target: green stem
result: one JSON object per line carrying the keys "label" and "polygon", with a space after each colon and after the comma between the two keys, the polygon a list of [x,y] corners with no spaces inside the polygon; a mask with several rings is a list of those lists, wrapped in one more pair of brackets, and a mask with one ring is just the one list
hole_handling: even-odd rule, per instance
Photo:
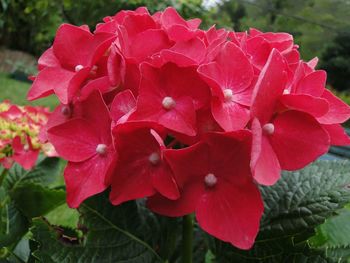
{"label": "green stem", "polygon": [[182,263],[192,263],[193,247],[192,248],[193,238],[193,215],[187,215],[183,217],[183,224],[182,243]]}

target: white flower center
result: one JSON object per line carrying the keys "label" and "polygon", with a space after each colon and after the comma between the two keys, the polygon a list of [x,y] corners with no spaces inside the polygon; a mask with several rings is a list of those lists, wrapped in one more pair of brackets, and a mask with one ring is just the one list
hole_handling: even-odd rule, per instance
{"label": "white flower center", "polygon": [[284,89],[283,94],[286,95],[290,94],[290,90],[286,89]]}
{"label": "white flower center", "polygon": [[231,89],[226,89],[223,91],[224,97],[226,102],[228,102],[232,101],[233,95],[233,93]]}
{"label": "white flower center", "polygon": [[264,125],[263,128],[263,132],[266,134],[271,135],[273,134],[275,129],[274,124],[270,123],[268,123]]}
{"label": "white flower center", "polygon": [[107,151],[107,145],[103,144],[98,144],[96,148],[96,152],[101,155],[104,155]]}
{"label": "white flower center", "polygon": [[160,159],[160,155],[156,152],[155,152],[151,154],[150,153],[148,160],[149,158],[149,162],[153,165],[157,165],[159,163]]}
{"label": "white flower center", "polygon": [[166,109],[169,110],[174,108],[176,105],[176,104],[175,100],[171,97],[167,97],[169,96],[165,97],[164,98],[162,102],[162,106]]}
{"label": "white flower center", "polygon": [[204,183],[205,181],[206,186],[211,187],[215,186],[217,183],[217,177],[212,173],[210,173],[206,175],[204,179]]}
{"label": "white flower center", "polygon": [[29,151],[29,147],[30,148],[28,144],[25,144],[23,148],[25,152]]}
{"label": "white flower center", "polygon": [[76,73],[77,72],[84,68],[84,66],[79,64],[79,66],[78,64],[75,68]]}

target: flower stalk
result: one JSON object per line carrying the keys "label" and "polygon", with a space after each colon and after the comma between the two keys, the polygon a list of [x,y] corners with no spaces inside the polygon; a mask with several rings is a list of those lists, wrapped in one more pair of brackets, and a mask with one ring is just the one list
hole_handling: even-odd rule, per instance
{"label": "flower stalk", "polygon": [[190,214],[183,217],[183,221],[182,246],[182,263],[191,263],[194,261],[192,260],[193,254],[193,216],[194,215]]}

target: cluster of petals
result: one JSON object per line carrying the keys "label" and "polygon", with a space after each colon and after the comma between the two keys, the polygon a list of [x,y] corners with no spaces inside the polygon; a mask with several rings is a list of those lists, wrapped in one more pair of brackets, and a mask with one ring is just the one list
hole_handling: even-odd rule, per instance
{"label": "cluster of petals", "polygon": [[172,7],[151,15],[145,7],[132,11],[122,11],[113,16],[104,18],[92,34],[86,26],[62,25],[58,30],[54,43],[39,59],[39,72],[28,94],[31,100],[55,94],[61,103],[49,118],[44,135],[54,146],[59,155],[69,161],[65,171],[68,205],[78,207],[86,198],[110,188],[110,201],[115,205],[131,200],[146,198],[149,209],[159,214],[176,217],[194,213],[201,228],[212,235],[241,249],[251,249],[258,232],[260,219],[264,208],[258,185],[273,185],[279,179],[281,170],[294,170],[302,168],[327,152],[330,145],[346,145],[350,140],[340,125],[350,117],[350,108],[326,89],[326,72],[316,69],[317,59],[305,62],[300,59],[298,47],[289,33],[264,33],[252,28],[249,32],[234,32],[213,27],[206,31],[199,28],[200,19],[184,20]]}
{"label": "cluster of petals", "polygon": [[0,164],[6,169],[10,169],[14,162],[16,162],[24,168],[28,170],[32,168],[35,164],[39,154],[41,151],[48,156],[55,156],[55,151],[51,144],[40,141],[40,134],[41,130],[45,125],[50,114],[49,109],[38,106],[20,106],[12,104],[8,101],[0,102]]}

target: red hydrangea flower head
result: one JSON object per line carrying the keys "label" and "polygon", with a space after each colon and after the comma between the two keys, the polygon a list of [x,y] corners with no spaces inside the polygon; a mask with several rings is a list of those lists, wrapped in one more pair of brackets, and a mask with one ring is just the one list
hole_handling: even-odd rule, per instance
{"label": "red hydrangea flower head", "polygon": [[[340,125],[350,117],[350,107],[326,89],[326,72],[316,69],[317,59],[306,62],[301,60],[298,48],[290,34],[267,32],[252,29],[247,32],[235,32],[212,27],[208,30],[199,29],[200,19],[184,20],[174,8],[170,7],[151,15],[146,7],[132,11],[121,11],[113,16],[105,17],[92,33],[84,26],[61,25],[53,44],[39,59],[39,72],[28,95],[29,100],[55,94],[61,103],[54,111],[40,135],[42,141],[51,141],[60,156],[69,161],[64,174],[67,187],[67,202],[72,207],[78,207],[86,198],[110,188],[110,202],[117,205],[130,200],[145,198],[150,209],[165,216],[181,216],[194,213],[200,226],[208,233],[241,249],[251,249],[258,231],[263,205],[257,185],[273,185],[279,179],[281,170],[298,170],[328,151],[329,145],[350,145],[350,139]],[[24,138],[7,140],[6,135],[0,135],[0,162],[9,163],[8,155],[1,156],[8,143],[14,144],[14,157],[19,163],[25,149],[35,149],[35,141]],[[17,118],[19,111],[15,107],[6,113],[6,119]]]}

